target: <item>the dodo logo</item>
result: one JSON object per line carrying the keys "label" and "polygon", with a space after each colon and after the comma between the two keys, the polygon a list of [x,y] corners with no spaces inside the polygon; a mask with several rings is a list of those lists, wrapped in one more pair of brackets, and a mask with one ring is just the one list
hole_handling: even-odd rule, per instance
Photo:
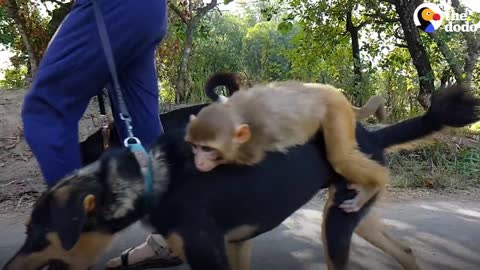
{"label": "the dodo logo", "polygon": [[438,29],[441,25],[443,21],[444,17],[439,7],[434,4],[428,3],[424,3],[417,7],[414,13],[414,21],[415,25],[427,33],[431,33]]}

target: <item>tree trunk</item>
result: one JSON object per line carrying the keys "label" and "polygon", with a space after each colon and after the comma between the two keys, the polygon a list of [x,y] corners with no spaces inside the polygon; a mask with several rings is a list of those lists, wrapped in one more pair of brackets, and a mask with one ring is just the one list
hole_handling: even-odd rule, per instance
{"label": "tree trunk", "polygon": [[17,28],[22,39],[22,41],[28,55],[30,68],[30,73],[32,77],[35,76],[38,67],[36,55],[27,32],[26,29],[26,25],[24,19],[20,17],[19,12],[19,8],[17,4],[16,0],[6,0],[6,6],[8,14],[14,21]]}
{"label": "tree trunk", "polygon": [[211,0],[211,2],[205,6],[197,10],[197,12],[194,16],[193,14],[194,5],[193,0],[189,2],[189,14],[193,15],[189,19],[173,2],[169,2],[168,6],[175,12],[186,26],[186,37],[177,78],[176,87],[175,91],[176,95],[175,99],[177,103],[185,101],[186,96],[185,85],[185,80],[188,69],[188,64],[191,54],[192,56],[193,42],[193,36],[196,30],[196,28],[200,20],[205,16],[207,12],[214,8],[217,4],[217,0]]}
{"label": "tree trunk", "polygon": [[58,28],[61,24],[70,11],[73,4],[73,0],[63,4],[59,4],[59,7],[55,9],[51,12],[51,18],[48,24],[48,33],[50,38],[54,35]]}
{"label": "tree trunk", "polygon": [[418,30],[414,23],[412,14],[413,14],[420,1],[404,0],[399,0],[394,2],[396,10],[399,16],[401,26],[403,30],[406,43],[414,65],[417,71],[419,82],[419,87],[420,87],[417,99],[423,108],[426,109],[430,106],[430,96],[434,90],[434,75],[429,58],[420,38]]}
{"label": "tree trunk", "polygon": [[359,37],[359,33],[360,27],[354,27],[352,19],[352,10],[347,11],[346,25],[346,29],[350,34],[351,40],[352,54],[354,63],[353,64],[354,80],[353,84],[354,88],[353,98],[354,104],[355,102],[357,106],[361,102],[360,98],[361,94],[359,91],[359,86],[362,82],[361,61],[360,54]]}
{"label": "tree trunk", "polygon": [[176,103],[184,102],[186,97],[185,84],[186,74],[188,70],[188,64],[190,57],[192,54],[193,40],[193,36],[196,25],[195,21],[191,21],[187,24],[186,37],[185,41],[184,46],[179,68],[175,92],[176,94]]}

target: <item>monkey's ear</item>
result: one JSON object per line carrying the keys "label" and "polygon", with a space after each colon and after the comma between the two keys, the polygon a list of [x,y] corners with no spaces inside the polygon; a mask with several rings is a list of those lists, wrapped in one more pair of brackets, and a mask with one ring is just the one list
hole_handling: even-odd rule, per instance
{"label": "monkey's ear", "polygon": [[234,144],[235,143],[242,144],[247,142],[251,137],[251,131],[248,125],[247,124],[243,124],[236,127],[235,132],[233,139]]}
{"label": "monkey's ear", "polygon": [[194,121],[196,118],[196,116],[192,114],[191,114],[189,119],[190,121]]}

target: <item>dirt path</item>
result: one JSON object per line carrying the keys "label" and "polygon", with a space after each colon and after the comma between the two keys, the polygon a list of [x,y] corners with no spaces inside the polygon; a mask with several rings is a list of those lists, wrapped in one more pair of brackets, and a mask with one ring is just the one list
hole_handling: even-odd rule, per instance
{"label": "dirt path", "polygon": [[[398,193],[402,199],[394,199],[379,210],[385,223],[392,234],[412,247],[418,259],[421,270],[451,270],[455,269],[470,270],[480,269],[480,196],[461,193],[454,193],[438,195],[422,192],[406,192]],[[322,245],[320,240],[322,209],[323,202],[318,198],[313,200],[273,231],[262,235],[254,240],[253,269],[300,270],[326,269],[322,252]],[[351,269],[373,270],[396,269],[401,269],[392,259],[360,238],[354,237],[351,253]],[[22,225],[26,215],[21,213],[0,215],[0,236],[2,240],[0,244],[0,267],[17,248],[23,239],[24,229]],[[96,269],[104,269],[100,266],[109,258],[116,256],[123,250],[141,242],[148,232],[140,224],[135,224],[120,235],[113,244],[109,253],[105,255]],[[185,270],[186,266],[172,269]]]}
{"label": "dirt path", "polygon": [[[37,164],[24,140],[21,117],[21,110],[26,90],[0,90],[0,213],[18,212],[31,206],[33,202],[44,188],[40,173]],[[98,123],[98,106],[95,100],[93,100],[79,124],[79,135],[82,140],[99,128]]]}

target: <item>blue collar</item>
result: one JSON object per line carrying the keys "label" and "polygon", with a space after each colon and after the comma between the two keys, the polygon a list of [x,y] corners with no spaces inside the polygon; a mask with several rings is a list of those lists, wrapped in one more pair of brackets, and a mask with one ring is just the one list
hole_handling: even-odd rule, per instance
{"label": "blue collar", "polygon": [[133,143],[128,143],[128,147],[132,153],[134,153],[137,160],[141,168],[144,180],[144,193],[146,204],[148,205],[152,198],[153,194],[153,172],[152,161],[150,156],[141,143],[136,141]]}

